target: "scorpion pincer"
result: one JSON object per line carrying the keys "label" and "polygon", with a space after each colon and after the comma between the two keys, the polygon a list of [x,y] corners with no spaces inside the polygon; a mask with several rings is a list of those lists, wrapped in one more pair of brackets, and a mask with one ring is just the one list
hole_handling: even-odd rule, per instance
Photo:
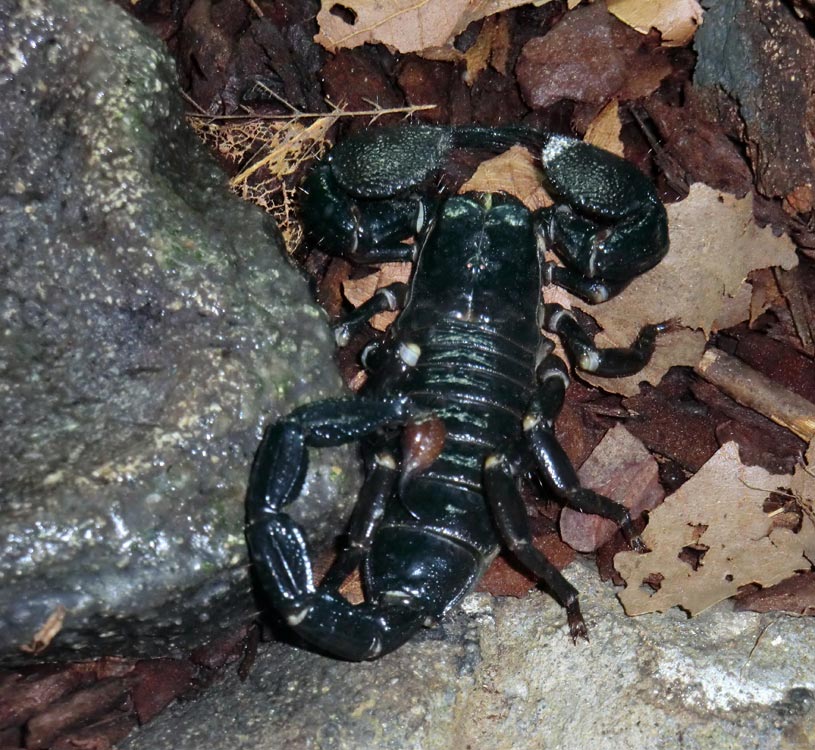
{"label": "scorpion pincer", "polygon": [[[325,251],[361,263],[414,259],[412,281],[383,288],[335,329],[340,344],[379,310],[402,310],[384,341],[363,351],[368,380],[358,396],[307,403],[267,427],[253,464],[247,498],[247,542],[258,583],[271,605],[293,631],[319,651],[348,660],[374,659],[401,646],[422,627],[437,622],[470,591],[503,545],[553,593],[566,610],[571,638],[587,637],[576,590],[534,546],[519,484],[534,472],[564,505],[614,519],[634,549],[642,548],[626,508],[582,486],[553,429],[570,378],[541,328],[559,336],[576,368],[606,377],[635,374],[647,363],[666,324],[644,326],[630,348],[599,349],[570,311],[541,301],[541,287],[556,284],[593,303],[606,300],[662,259],[668,248],[667,215],[650,182],[626,160],[575,139],[516,127],[448,127],[411,124],[363,131],[334,147],[304,180],[301,212],[308,239]],[[343,444],[361,440],[366,476],[350,520],[344,547],[319,585],[315,584],[304,531],[284,510],[301,494],[310,449]],[[448,197],[429,187],[454,148],[500,152],[517,143],[535,150],[554,206],[532,212],[509,195],[473,193]],[[354,606],[339,593],[340,584],[359,568],[366,601]],[[543,262],[544,248],[554,250],[564,265]]]}

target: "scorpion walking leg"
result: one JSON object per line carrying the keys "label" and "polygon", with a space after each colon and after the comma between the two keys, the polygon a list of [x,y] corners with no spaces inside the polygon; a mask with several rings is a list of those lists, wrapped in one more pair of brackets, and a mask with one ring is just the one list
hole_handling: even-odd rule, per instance
{"label": "scorpion walking leg", "polygon": [[638,551],[645,551],[644,544],[634,531],[629,511],[622,505],[581,485],[572,464],[556,437],[554,431],[554,421],[562,406],[568,381],[562,361],[550,354],[542,363],[539,369],[539,389],[530,409],[524,419],[524,431],[526,439],[536,459],[541,473],[548,487],[566,504],[581,512],[596,514],[613,520],[620,528],[632,548]]}
{"label": "scorpion walking leg", "polygon": [[[310,559],[303,529],[282,510],[300,495],[307,468],[307,448],[343,444],[371,434],[384,425],[405,421],[407,406],[403,399],[382,400],[342,399],[320,402],[297,409],[287,418],[267,428],[254,462],[247,499],[247,542],[258,579],[276,610],[293,630],[316,646],[343,658],[356,660],[375,657],[400,645],[422,626],[425,615],[414,602],[391,602],[385,605],[366,604],[355,607],[330,588],[315,587]],[[369,512],[361,515],[357,522],[356,538],[364,544],[369,528],[376,525],[379,510],[389,493],[394,477],[384,461],[380,472],[375,469],[367,487]]]}
{"label": "scorpion walking leg", "polygon": [[485,461],[485,488],[487,497],[502,538],[507,546],[523,566],[545,583],[566,610],[571,637],[575,643],[579,637],[588,640],[587,630],[580,610],[577,591],[532,543],[531,531],[525,507],[507,458],[500,454],[492,454]]}
{"label": "scorpion walking leg", "polygon": [[404,306],[409,288],[407,284],[400,282],[396,282],[377,290],[373,296],[353,311],[332,329],[338,346],[344,346],[348,344],[352,335],[363,327],[371,317],[382,312],[399,310]]}
{"label": "scorpion walking leg", "polygon": [[592,335],[583,328],[572,314],[558,304],[546,304],[545,309],[545,326],[547,330],[559,336],[576,366],[583,371],[606,377],[614,377],[631,375],[640,371],[649,361],[654,351],[657,335],[670,329],[670,322],[644,326],[641,330],[632,346],[621,348],[607,348],[603,349],[596,347]]}

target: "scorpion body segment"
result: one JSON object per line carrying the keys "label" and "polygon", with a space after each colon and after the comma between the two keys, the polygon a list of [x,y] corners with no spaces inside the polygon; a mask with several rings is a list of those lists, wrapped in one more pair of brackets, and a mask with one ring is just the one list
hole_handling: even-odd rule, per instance
{"label": "scorpion body segment", "polygon": [[[247,539],[258,580],[274,609],[301,638],[323,652],[350,660],[373,659],[400,646],[423,626],[440,620],[475,584],[503,544],[548,587],[566,609],[572,638],[586,635],[575,590],[534,546],[518,484],[529,471],[537,472],[546,487],[566,505],[615,519],[634,546],[638,546],[625,508],[581,486],[552,426],[563,402],[569,374],[538,325],[560,334],[579,367],[611,376],[636,372],[648,361],[662,326],[647,326],[631,348],[600,350],[567,310],[541,302],[541,284],[558,283],[589,298],[612,295],[636,274],[656,263],[667,250],[664,211],[648,181],[622,160],[569,138],[564,142],[520,128],[406,126],[367,131],[334,148],[304,182],[303,216],[310,238],[328,251],[363,262],[416,257],[412,283],[382,290],[340,326],[340,340],[378,310],[402,308],[385,341],[365,357],[369,378],[359,397],[316,402],[299,408],[266,429],[253,466],[247,500]],[[315,582],[303,530],[284,511],[299,496],[307,469],[308,449],[361,440],[367,471],[341,553],[318,586]],[[453,148],[503,149],[514,143],[539,146],[550,190],[563,204],[533,214],[513,197],[499,194],[471,194],[446,198],[423,191]],[[340,584],[357,568],[361,569],[366,601],[354,607],[339,593]],[[539,246],[544,243],[558,251],[567,268],[543,265]]]}

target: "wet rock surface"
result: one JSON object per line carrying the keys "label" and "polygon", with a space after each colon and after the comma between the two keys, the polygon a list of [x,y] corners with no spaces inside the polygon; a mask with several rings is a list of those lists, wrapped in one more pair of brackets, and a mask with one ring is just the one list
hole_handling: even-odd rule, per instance
{"label": "wet rock surface", "polygon": [[[229,194],[223,176],[185,125],[172,63],[150,33],[116,7],[102,2],[0,2],[3,53],[0,57],[0,92],[5,106],[0,128],[1,317],[0,363],[0,661],[24,661],[19,645],[28,643],[51,614],[65,607],[64,624],[43,656],[50,659],[108,654],[162,655],[203,642],[212,632],[248,618],[253,613],[243,540],[243,500],[250,463],[263,423],[302,401],[341,390],[331,360],[333,348],[322,314],[311,304],[306,284],[282,257],[273,225],[258,211]],[[349,452],[315,456],[304,512],[335,533],[338,513],[326,513],[337,493],[348,498]]]}
{"label": "wet rock surface", "polygon": [[263,647],[252,672],[242,684],[234,673],[195,703],[177,705],[120,745],[129,750],[160,747],[264,748],[392,748],[425,750],[556,747],[565,750],[635,748],[786,749],[810,747],[815,739],[815,658],[810,647],[812,623],[806,618],[733,612],[730,604],[720,605],[689,621],[678,609],[665,614],[626,618],[610,584],[599,582],[596,571],[583,563],[570,566],[565,573],[578,588],[592,641],[573,646],[568,638],[563,611],[546,595],[534,592],[522,600],[475,594],[439,629],[429,631],[374,663],[348,664],[277,643]]}

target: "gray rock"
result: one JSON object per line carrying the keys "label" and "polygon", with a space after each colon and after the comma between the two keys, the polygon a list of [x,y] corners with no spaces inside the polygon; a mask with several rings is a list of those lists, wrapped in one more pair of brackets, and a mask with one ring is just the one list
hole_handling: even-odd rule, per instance
{"label": "gray rock", "polygon": [[[0,0],[0,99],[4,104],[0,125],[0,318],[0,454],[0,660],[11,663],[21,658],[19,649],[61,604],[67,611],[63,627],[43,657],[93,656],[105,653],[153,655],[200,643],[216,628],[228,627],[252,614],[243,538],[243,499],[251,460],[263,422],[289,410],[292,404],[335,393],[341,388],[331,360],[333,348],[321,313],[312,305],[305,281],[283,260],[274,226],[258,211],[229,194],[223,176],[184,123],[173,66],[156,39],[114,5],[98,0]],[[322,454],[315,460],[303,504],[312,519],[321,518],[323,536],[336,527],[338,514],[325,511],[355,476],[346,453]]]}
{"label": "gray rock", "polygon": [[439,630],[430,630],[375,663],[352,664],[336,661],[277,643],[265,647],[244,684],[233,674],[193,703],[176,705],[120,745],[128,750],[214,748],[264,750],[317,748],[351,750],[517,750],[551,748],[562,750],[676,750],[789,750],[812,747],[815,742],[815,655],[812,648],[813,619],[734,612],[727,602],[690,620],[675,609],[667,614],[627,618],[608,583],[601,583],[592,567],[578,563],[565,572],[579,590],[592,641],[573,646],[568,637],[563,610],[548,596],[535,591],[523,599],[495,599],[485,594],[469,595],[461,609]]}

